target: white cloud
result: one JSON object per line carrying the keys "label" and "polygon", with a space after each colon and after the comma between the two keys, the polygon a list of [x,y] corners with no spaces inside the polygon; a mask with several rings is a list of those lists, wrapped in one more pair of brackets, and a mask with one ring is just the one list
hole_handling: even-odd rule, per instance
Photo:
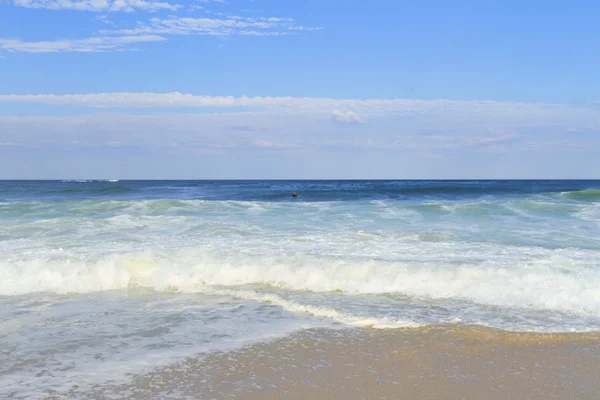
{"label": "white cloud", "polygon": [[432,148],[444,148],[448,149],[452,148],[459,149],[457,148],[470,147],[484,145],[491,147],[495,146],[500,148],[501,144],[517,139],[520,135],[515,132],[510,132],[489,136],[490,130],[481,134],[462,135],[458,136],[450,134],[439,133],[434,135],[425,135],[424,138],[430,141]]}
{"label": "white cloud", "polygon": [[[416,100],[344,99],[277,97],[198,96],[176,93],[101,93],[76,95],[0,95],[0,103],[22,103],[19,107],[27,111],[27,103],[47,104],[56,107],[75,105],[92,108],[87,116],[58,118],[33,117],[29,119],[16,117],[0,117],[5,125],[33,121],[32,126],[50,126],[60,121],[61,128],[53,134],[63,134],[72,128],[72,136],[87,127],[105,125],[109,119],[112,126],[98,133],[111,136],[98,141],[103,143],[121,141],[121,136],[139,132],[140,138],[148,139],[146,132],[168,132],[169,143],[176,139],[178,143],[197,142],[197,136],[215,132],[215,141],[229,137],[257,147],[280,148],[298,146],[339,146],[357,148],[409,148],[442,149],[481,148],[494,145],[505,145],[515,148],[521,143],[533,140],[540,143],[563,140],[563,134],[567,128],[575,128],[583,132],[590,132],[588,127],[600,125],[600,110],[523,103],[440,100],[430,101]],[[370,124],[357,124],[355,129],[344,131],[342,138],[338,128],[330,123],[333,110],[337,110],[335,118],[345,122],[359,121],[368,118]],[[6,126],[0,129],[0,142],[18,142],[26,138],[12,133],[20,131]],[[94,109],[137,109],[145,112],[97,113]],[[177,113],[178,108],[197,108],[197,112]],[[175,131],[183,132],[183,137],[173,137]],[[590,135],[576,139],[579,144]],[[164,112],[164,108],[173,108],[172,112]],[[53,130],[45,129],[49,134],[51,139]],[[32,135],[40,135],[33,129]]]}
{"label": "white cloud", "polygon": [[495,136],[491,136],[479,138],[476,142],[477,143],[494,143],[505,142],[514,139],[518,137],[518,134],[513,132],[514,133],[508,133],[503,135]]}
{"label": "white cloud", "polygon": [[[0,95],[0,103],[36,103],[60,107],[74,105],[93,108],[145,110],[142,117],[123,113],[63,119],[56,135],[68,131],[64,126],[71,126],[75,135],[90,124],[97,126],[104,124],[105,118],[115,123],[101,132],[119,133],[126,136],[137,130],[147,140],[146,132],[169,132],[169,143],[196,143],[198,135],[215,132],[213,147],[231,146],[231,141],[242,141],[240,145],[276,149],[296,146],[297,150],[308,147],[334,147],[382,149],[415,149],[447,151],[469,150],[478,151],[492,146],[523,150],[525,142],[547,143],[561,141],[567,128],[574,128],[584,133],[600,125],[600,112],[597,108],[510,102],[396,99],[339,99],[319,98],[204,96],[176,93],[98,93],[70,95]],[[345,130],[343,138],[339,137],[339,129],[330,122],[332,118],[347,123],[369,120],[369,124],[356,124],[355,129]],[[7,135],[20,130],[5,127],[5,134],[0,140],[7,142],[19,142],[23,137]],[[178,108],[196,108],[198,112],[176,113]],[[44,123],[38,118],[32,126],[50,126],[54,120]],[[26,119],[4,119],[4,123],[26,122]],[[117,135],[98,142],[120,141],[121,137]],[[172,108],[172,112],[155,112],[151,109]],[[170,134],[178,130],[185,133],[178,138]],[[571,142],[581,144],[584,138]]]}
{"label": "white cloud", "polygon": [[269,148],[291,148],[298,147],[298,145],[297,144],[289,143],[276,143],[268,141],[262,140],[256,140],[253,142],[256,146],[260,147]]}
{"label": "white cloud", "polygon": [[13,142],[0,142],[0,147],[20,147],[25,146],[21,143]]}
{"label": "white cloud", "polygon": [[[93,107],[130,108],[225,108],[268,109],[280,112],[308,112],[324,114],[332,117],[330,110],[336,110],[333,115],[343,121],[354,121],[361,120],[365,117],[417,117],[425,115],[441,115],[465,119],[481,118],[486,121],[494,122],[494,126],[503,125],[506,118],[517,119],[532,126],[537,126],[552,121],[560,121],[566,112],[571,119],[563,124],[563,129],[574,126],[572,121],[578,119],[584,123],[597,125],[600,121],[600,110],[593,107],[575,107],[534,103],[482,101],[392,99],[339,99],[300,97],[264,97],[202,96],[175,92],[171,93],[142,93],[119,92],[115,93],[102,93],[63,95],[42,94],[38,95],[0,95],[0,102],[8,102],[37,103],[59,105],[77,105]],[[0,47],[17,51],[75,51],[98,51],[137,42],[165,40],[159,36],[126,36],[116,38],[112,41],[103,39],[76,41],[66,41],[59,45],[54,42],[40,42],[0,41]],[[489,134],[495,132],[485,131]]]}
{"label": "white cloud", "polygon": [[[7,178],[25,177],[34,178],[59,176],[66,171],[80,171],[81,167],[90,175],[157,178],[162,176],[181,177],[214,177],[213,172],[224,178],[279,177],[357,178],[362,177],[426,178],[439,177],[491,177],[501,169],[504,177],[562,177],[567,164],[572,177],[590,177],[599,165],[597,154],[600,144],[599,135],[574,135],[565,141],[564,131],[569,126],[589,132],[586,127],[600,124],[600,110],[590,107],[586,110],[563,106],[549,106],[513,103],[397,100],[346,100],[303,98],[241,98],[204,98],[204,104],[226,104],[224,109],[183,113],[163,111],[169,97],[138,94],[139,98],[111,94],[106,98],[67,96],[0,96],[2,102],[25,101],[50,104],[96,104],[100,101],[124,101],[121,106],[126,108],[144,101],[146,105],[160,107],[162,111],[147,109],[135,112],[98,110],[68,116],[69,109],[55,110],[60,116],[48,116],[52,109],[19,104],[15,108],[20,116],[0,116],[0,176]],[[341,131],[331,120],[331,110],[352,110],[370,121]],[[113,172],[99,173],[112,164],[119,165]],[[449,161],[428,168],[434,159]],[[196,104],[198,96],[192,96],[185,101]],[[304,167],[310,168],[305,176],[298,171]],[[199,154],[216,157],[212,162]],[[105,162],[112,157],[120,163]],[[83,154],[78,150],[87,148],[91,150]],[[27,153],[31,147],[37,149],[35,153]],[[510,152],[511,157],[503,157],[504,152]],[[45,116],[35,116],[37,110]]]}
{"label": "white cloud", "polygon": [[[100,113],[72,116],[0,116],[0,140],[5,148],[46,148],[50,151],[87,147],[141,149],[164,154],[178,152],[228,151],[232,149],[243,152],[258,148],[269,150],[272,155],[284,150],[290,154],[306,153],[317,149],[326,152],[332,149],[354,152],[368,151],[383,155],[396,154],[439,153],[449,157],[459,154],[501,151],[526,152],[533,150],[575,152],[595,151],[600,144],[594,137],[565,141],[561,135],[562,130],[557,130],[555,135],[546,134],[557,121],[547,121],[540,131],[528,129],[527,125],[507,114],[502,117],[500,124],[522,125],[512,132],[502,127],[488,124],[487,113],[472,113],[469,118],[457,117],[455,113],[417,115],[410,118],[383,116],[379,119],[370,119],[370,124],[358,124],[355,129],[342,131],[330,122],[330,113],[314,110],[309,114],[288,112],[282,115],[277,107],[257,112],[213,112],[191,113]],[[564,113],[560,120],[572,122],[581,118]],[[421,131],[438,132],[434,135],[422,135]],[[547,115],[556,115],[556,108]],[[232,121],[239,125],[232,129]],[[491,127],[496,133],[489,133]]]}
{"label": "white cloud", "polygon": [[170,16],[167,18],[153,18],[146,24],[141,24],[134,29],[114,30],[104,30],[100,33],[126,35],[151,34],[196,35],[229,36],[234,35],[259,36],[279,36],[292,34],[294,31],[309,30],[314,29],[304,27],[296,24],[294,20],[290,18],[277,18],[273,17],[267,18],[251,18],[236,16],[229,16],[222,18],[199,18]]}
{"label": "white cloud", "polygon": [[13,0],[13,4],[20,7],[40,9],[63,10],[72,10],[98,12],[114,12],[118,11],[131,12],[137,9],[153,12],[161,10],[167,10],[174,11],[183,6],[164,2],[137,0]]}
{"label": "white cloud", "polygon": [[359,115],[352,111],[347,111],[345,112],[343,111],[336,110],[332,112],[332,118],[334,121],[352,124],[362,123],[363,122],[359,116]]}
{"label": "white cloud", "polygon": [[[292,18],[266,17],[252,18],[214,13],[222,16],[218,18],[198,18],[171,16],[164,18],[152,18],[147,22],[139,22],[133,29],[107,29],[99,31],[97,36],[83,39],[66,39],[35,41],[28,42],[17,38],[0,38],[0,49],[19,52],[45,53],[50,52],[89,52],[135,50],[127,45],[134,43],[151,42],[166,40],[162,35],[206,35],[223,37],[236,35],[243,36],[280,36],[318,29],[298,25]],[[157,1],[135,0],[13,0],[15,6],[58,10],[62,9],[99,12],[123,11],[128,12],[139,10],[153,11],[166,10],[174,11],[182,7],[181,5]],[[104,15],[100,15],[95,19],[108,25],[116,26]],[[195,9],[202,6],[190,6]]]}
{"label": "white cloud", "polygon": [[142,35],[138,36],[95,37],[84,39],[28,42],[17,39],[0,39],[0,49],[16,52],[41,53],[68,52],[94,52],[115,51],[132,50],[129,46],[137,43],[152,42],[157,42],[166,40],[165,38],[155,35]]}
{"label": "white cloud", "polygon": [[116,26],[116,24],[111,21],[109,21],[106,15],[97,15],[95,19],[101,22],[112,26]]}

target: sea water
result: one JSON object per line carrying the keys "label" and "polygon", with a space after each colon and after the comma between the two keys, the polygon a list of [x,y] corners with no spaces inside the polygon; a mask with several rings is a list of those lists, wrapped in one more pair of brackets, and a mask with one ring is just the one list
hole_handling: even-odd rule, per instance
{"label": "sea water", "polygon": [[125,382],[142,373],[211,351],[225,350],[311,328],[357,327],[361,329],[410,329],[433,325],[477,325],[518,332],[600,332],[600,181],[117,181],[113,179],[76,181],[0,181],[0,397],[33,398]]}

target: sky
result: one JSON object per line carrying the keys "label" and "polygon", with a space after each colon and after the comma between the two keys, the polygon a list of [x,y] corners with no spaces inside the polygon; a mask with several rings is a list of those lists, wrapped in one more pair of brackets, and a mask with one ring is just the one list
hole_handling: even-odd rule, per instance
{"label": "sky", "polygon": [[405,179],[600,178],[600,3],[596,1],[547,1],[243,0],[0,0],[0,179]]}

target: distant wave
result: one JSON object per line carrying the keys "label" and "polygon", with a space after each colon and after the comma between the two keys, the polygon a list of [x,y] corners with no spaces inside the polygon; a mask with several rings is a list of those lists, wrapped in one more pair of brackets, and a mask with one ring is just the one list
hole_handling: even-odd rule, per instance
{"label": "distant wave", "polygon": [[61,180],[62,183],[80,183],[99,182],[117,182],[120,180],[118,179],[112,178],[110,179],[71,179]]}
{"label": "distant wave", "polygon": [[[209,194],[201,198],[209,200],[236,200],[276,202],[281,201],[306,202],[392,200],[457,199],[489,197],[498,197],[553,194],[572,191],[574,187],[567,184],[551,188],[543,184],[536,185],[525,182],[506,182],[502,181],[480,182],[477,186],[471,182],[441,181],[436,182],[387,182],[369,181],[365,182],[338,182],[334,185],[326,183],[309,183],[301,184],[287,183],[275,184],[271,187],[241,187],[234,197],[225,191],[214,195]],[[298,197],[294,199],[290,197],[290,192],[298,192]]]}
{"label": "distant wave", "polygon": [[600,189],[585,189],[587,190],[582,190],[566,192],[562,193],[562,195],[568,198],[577,200],[590,201],[600,201]]}
{"label": "distant wave", "polygon": [[[121,181],[116,178],[101,180],[25,181],[10,182],[0,180],[0,194],[6,194],[10,197],[42,197],[47,194],[87,193],[92,197],[102,197],[107,193],[122,193],[129,192],[137,198],[154,198],[197,199],[219,201],[225,200],[233,201],[292,202],[296,203],[381,200],[404,201],[498,198],[512,198],[527,196],[541,196],[554,197],[563,193],[568,198],[596,199],[600,196],[596,189],[589,189],[590,186],[599,186],[597,181],[458,181]],[[293,192],[299,193],[297,198],[290,197]]]}
{"label": "distant wave", "polygon": [[46,190],[41,194],[75,194],[79,193],[96,194],[125,193],[131,192],[135,191],[135,189],[123,186],[101,186],[97,187],[85,186],[80,187],[58,188],[54,188]]}
{"label": "distant wave", "polygon": [[[128,214],[161,216],[165,213],[200,216],[204,213],[223,212],[228,211],[245,214],[254,214],[268,212],[286,212],[292,209],[305,210],[312,209],[316,212],[326,210],[334,212],[336,206],[342,206],[342,202],[331,201],[309,202],[292,202],[216,200],[194,200],[172,199],[134,200],[111,195],[127,194],[135,190],[127,187],[106,185],[101,187],[91,187],[83,188],[71,187],[46,191],[45,196],[73,194],[92,194],[84,200],[67,200],[72,213],[79,215],[89,213],[90,216],[106,212],[120,212]],[[419,202],[411,201],[404,203],[389,199],[381,200],[358,200],[366,202],[359,206],[369,210],[373,216],[384,218],[407,218],[411,215],[434,216],[453,215],[459,217],[475,217],[479,216],[500,217],[522,215],[535,218],[560,217],[571,215],[580,215],[582,211],[588,212],[587,205],[564,201],[564,196],[550,198],[501,201],[497,198],[486,200],[474,199],[470,201],[435,199]],[[46,211],[52,213],[55,206],[54,202],[41,202],[37,201],[0,202],[4,207],[0,210],[6,213],[31,212],[33,208],[39,213]],[[583,196],[584,200],[594,200],[593,196],[587,197]],[[66,204],[65,200],[61,199],[61,204]],[[576,194],[580,192],[569,192]]]}
{"label": "distant wave", "polygon": [[298,201],[336,201],[359,200],[402,200],[406,199],[435,198],[475,197],[492,195],[499,195],[522,194],[527,192],[518,188],[510,187],[480,187],[470,186],[441,185],[437,186],[407,187],[390,188],[390,187],[339,188],[334,190],[328,189],[304,189],[298,192],[299,197],[296,199],[290,199],[287,192],[279,192],[275,193],[267,191],[262,193],[258,191],[248,196],[249,200],[266,201],[279,201],[283,200]]}

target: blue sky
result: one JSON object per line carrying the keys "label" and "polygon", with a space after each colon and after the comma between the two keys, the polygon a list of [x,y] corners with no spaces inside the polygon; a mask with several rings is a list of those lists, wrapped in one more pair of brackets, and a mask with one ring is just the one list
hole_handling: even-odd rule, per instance
{"label": "blue sky", "polygon": [[417,178],[600,178],[600,23],[600,4],[592,1],[444,1],[230,0],[226,1],[72,0],[0,0],[0,178]]}

